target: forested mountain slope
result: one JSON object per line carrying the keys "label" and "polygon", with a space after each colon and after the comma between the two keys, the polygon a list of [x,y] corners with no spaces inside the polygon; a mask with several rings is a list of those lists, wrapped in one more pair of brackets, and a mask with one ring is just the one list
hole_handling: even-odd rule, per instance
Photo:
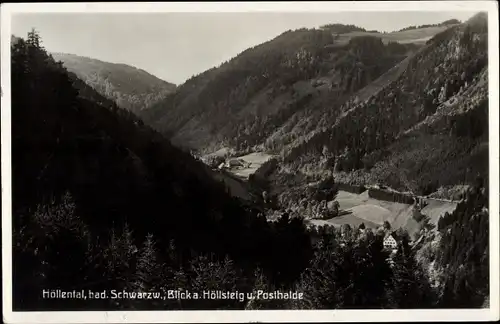
{"label": "forested mountain slope", "polygon": [[141,115],[145,122],[170,137],[175,144],[195,150],[201,155],[226,148],[240,155],[255,151],[262,151],[281,156],[282,163],[268,180],[274,187],[271,194],[278,196],[292,192],[291,186],[302,186],[333,173],[338,181],[364,185],[382,182],[397,190],[426,195],[436,191],[439,187],[470,183],[478,174],[487,178],[487,62],[487,20],[485,15],[479,14],[465,23],[453,20],[432,26],[419,26],[392,33],[379,33],[350,26],[334,24],[317,29],[303,29],[286,32],[270,41],[245,51],[230,61],[190,79],[174,93]]}
{"label": "forested mountain slope", "polygon": [[489,294],[489,263],[490,259],[489,234],[488,186],[480,190],[471,190],[453,213],[447,213],[439,219],[437,233],[425,236],[422,247],[418,250],[416,257],[429,274],[431,283],[440,297],[443,308],[452,306],[461,307],[467,305],[474,308],[485,307]]}
{"label": "forested mountain slope", "polygon": [[[311,247],[301,220],[284,221],[277,225],[268,222],[226,192],[226,188],[213,179],[205,165],[175,147],[130,112],[120,108],[113,102],[103,97],[74,75],[69,75],[62,65],[54,61],[41,46],[41,40],[36,32],[31,32],[26,41],[19,39],[12,47],[12,101],[13,255],[14,309],[83,308],[129,307],[132,302],[124,301],[116,304],[110,299],[82,303],[77,300],[42,299],[40,289],[66,288],[101,290],[119,289],[138,290],[147,289],[160,291],[162,287],[185,287],[231,290],[230,284],[253,285],[253,272],[258,266],[269,277],[285,285],[296,279],[308,262]],[[206,282],[203,276],[216,275],[216,267],[229,276],[212,287],[197,287]],[[189,308],[167,301],[159,307]],[[239,308],[242,304],[235,301],[223,307]],[[216,308],[218,302],[209,302],[203,307]],[[230,271],[243,271],[240,276]]]}
{"label": "forested mountain slope", "polygon": [[56,61],[62,61],[64,65],[69,71],[74,73],[87,84],[93,88],[99,93],[109,99],[116,101],[119,106],[136,113],[148,108],[164,98],[169,94],[175,91],[176,87],[174,84],[164,81],[150,74],[143,70],[124,64],[118,64],[100,61],[100,60],[64,53],[50,53]]}
{"label": "forested mountain slope", "polygon": [[314,130],[281,152],[291,175],[299,171],[307,173],[333,172],[340,181],[364,184],[381,182],[403,191],[410,191],[421,194],[429,194],[441,186],[470,182],[478,173],[487,179],[488,165],[488,139],[487,24],[486,17],[480,14],[464,24],[454,26],[439,34],[427,42],[426,46],[415,52],[405,63],[402,73],[370,95],[364,89],[357,93],[358,98],[349,101],[340,107],[341,114],[332,122],[319,122]]}
{"label": "forested mountain slope", "polygon": [[420,29],[425,28],[434,27],[447,26],[452,25],[456,25],[461,23],[459,20],[455,19],[450,19],[438,24],[428,24],[416,26],[415,25],[406,27],[398,31],[400,32],[410,30]]}

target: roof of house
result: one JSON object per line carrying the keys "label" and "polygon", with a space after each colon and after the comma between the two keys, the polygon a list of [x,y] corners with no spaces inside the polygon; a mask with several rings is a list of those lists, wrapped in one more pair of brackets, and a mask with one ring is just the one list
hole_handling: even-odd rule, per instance
{"label": "roof of house", "polygon": [[396,232],[397,231],[394,231],[386,233],[385,237],[384,235],[384,240],[388,238],[390,236],[392,236],[396,241],[400,240],[399,234],[398,236]]}

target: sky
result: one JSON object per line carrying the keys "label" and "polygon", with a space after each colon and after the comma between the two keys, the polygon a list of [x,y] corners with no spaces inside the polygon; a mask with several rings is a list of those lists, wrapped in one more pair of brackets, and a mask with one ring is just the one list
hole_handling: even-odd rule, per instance
{"label": "sky", "polygon": [[463,21],[473,16],[475,12],[464,11],[450,12],[361,12],[310,13],[304,12],[272,13],[268,12],[208,13],[34,13],[13,14],[12,19],[12,34],[25,38],[27,33],[33,27],[39,31],[45,48],[49,51],[75,54],[114,63],[124,63],[140,68],[166,81],[178,84],[237,55],[246,49],[269,40],[290,29],[313,28],[329,23],[355,24],[368,30],[393,31],[412,25],[433,24],[454,18]]}

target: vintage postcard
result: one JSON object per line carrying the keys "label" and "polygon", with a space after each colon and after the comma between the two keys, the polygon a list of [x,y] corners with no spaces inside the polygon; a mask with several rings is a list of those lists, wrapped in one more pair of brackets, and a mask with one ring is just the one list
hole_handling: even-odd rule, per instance
{"label": "vintage postcard", "polygon": [[498,4],[494,1],[350,2],[72,3],[21,3],[1,5],[2,274],[4,322],[9,323],[311,322],[380,321],[490,321],[499,319],[499,195]]}

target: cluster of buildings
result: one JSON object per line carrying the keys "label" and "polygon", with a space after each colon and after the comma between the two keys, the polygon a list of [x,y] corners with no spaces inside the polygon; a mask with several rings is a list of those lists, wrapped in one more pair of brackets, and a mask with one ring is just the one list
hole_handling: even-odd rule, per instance
{"label": "cluster of buildings", "polygon": [[[385,250],[391,251],[394,253],[397,251],[398,247],[401,243],[402,238],[398,235],[396,231],[387,231],[385,234],[383,241],[383,246]],[[345,246],[345,241],[341,238],[341,246]],[[365,228],[360,228],[359,231],[364,232],[365,232]],[[344,232],[342,232],[341,237],[344,238]]]}
{"label": "cluster of buildings", "polygon": [[250,163],[243,161],[245,160],[240,159],[232,158],[234,159],[229,159],[226,161],[219,164],[218,167],[219,170],[226,169],[230,169],[245,168],[250,166]]}
{"label": "cluster of buildings", "polygon": [[395,232],[390,232],[385,235],[383,243],[384,248],[388,249],[393,250],[397,249],[398,245],[398,241],[399,239]]}

